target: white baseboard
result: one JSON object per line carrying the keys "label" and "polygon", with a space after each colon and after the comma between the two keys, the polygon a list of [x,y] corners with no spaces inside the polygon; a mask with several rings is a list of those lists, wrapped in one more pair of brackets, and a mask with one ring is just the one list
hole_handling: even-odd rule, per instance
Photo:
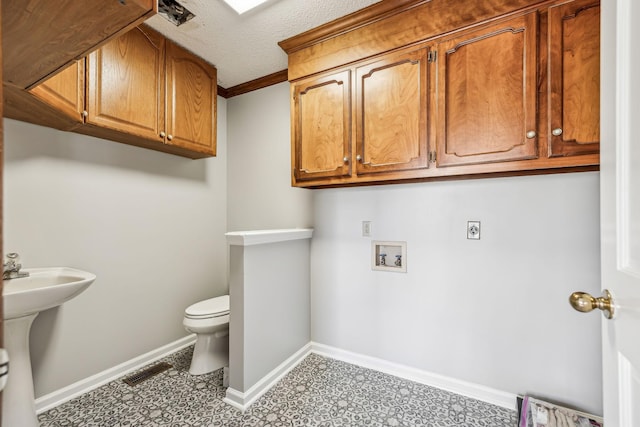
{"label": "white baseboard", "polygon": [[303,347],[270,372],[244,393],[229,387],[226,392],[226,397],[222,400],[226,403],[244,412],[249,406],[270,389],[282,378],[303,360],[311,351],[311,342]]}
{"label": "white baseboard", "polygon": [[196,334],[192,334],[176,341],[130,360],[63,388],[35,399],[36,413],[39,414],[110,382],[119,378],[146,365],[195,343],[196,338]]}
{"label": "white baseboard", "polygon": [[340,349],[319,343],[311,342],[311,352],[324,356],[378,371],[416,382],[482,401],[511,410],[516,409],[516,395],[476,384],[459,380],[384,360]]}
{"label": "white baseboard", "polygon": [[[371,369],[469,397],[512,410],[516,408],[516,395],[480,385],[459,380],[384,360],[313,342],[310,342],[295,353],[251,387],[248,391],[243,393],[229,387],[223,400],[230,405],[244,411],[304,359],[308,354],[313,353]],[[196,335],[192,334],[176,341],[58,390],[35,399],[36,413],[39,414],[143,367],[155,361],[195,343]]]}

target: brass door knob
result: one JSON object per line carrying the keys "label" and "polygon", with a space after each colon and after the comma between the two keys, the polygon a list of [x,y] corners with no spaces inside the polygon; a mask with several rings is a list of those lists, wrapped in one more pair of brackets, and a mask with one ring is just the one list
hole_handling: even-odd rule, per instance
{"label": "brass door knob", "polygon": [[570,304],[575,310],[586,313],[591,311],[597,308],[603,311],[604,316],[609,319],[613,318],[614,312],[614,307],[612,297],[608,290],[603,290],[603,296],[596,298],[585,292],[575,292],[570,295],[569,300]]}

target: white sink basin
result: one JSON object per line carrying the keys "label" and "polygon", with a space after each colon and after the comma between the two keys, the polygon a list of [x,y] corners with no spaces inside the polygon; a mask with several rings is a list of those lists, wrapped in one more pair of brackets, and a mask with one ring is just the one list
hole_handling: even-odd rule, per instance
{"label": "white sink basin", "polygon": [[32,323],[40,311],[59,306],[84,291],[97,277],[93,274],[75,269],[63,267],[37,268],[20,270],[29,273],[28,277],[3,280],[4,320],[4,330],[5,346],[9,354],[11,367],[6,386],[2,394],[2,420],[0,424],[4,426],[39,427],[35,411],[34,392],[29,346],[29,334]]}
{"label": "white sink basin", "polygon": [[63,267],[53,268],[36,268],[20,270],[29,273],[28,277],[5,280],[3,281],[4,319],[7,320],[37,313],[44,310],[58,306],[74,297],[85,290],[97,278],[94,274],[71,268]]}

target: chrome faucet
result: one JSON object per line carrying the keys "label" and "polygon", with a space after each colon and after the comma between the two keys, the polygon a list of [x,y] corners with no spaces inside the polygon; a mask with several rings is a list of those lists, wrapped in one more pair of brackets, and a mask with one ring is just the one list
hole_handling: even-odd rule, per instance
{"label": "chrome faucet", "polygon": [[30,276],[28,272],[19,272],[22,267],[21,263],[19,262],[20,258],[18,253],[8,253],[3,264],[3,280],[26,277]]}

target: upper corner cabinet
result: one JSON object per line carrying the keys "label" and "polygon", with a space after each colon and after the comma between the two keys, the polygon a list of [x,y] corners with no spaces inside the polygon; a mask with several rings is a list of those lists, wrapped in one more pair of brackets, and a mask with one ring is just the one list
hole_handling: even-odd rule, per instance
{"label": "upper corner cabinet", "polygon": [[388,55],[375,62],[356,68],[356,171],[358,176],[371,173],[390,172],[428,168],[429,164],[428,146],[427,115],[429,87],[428,70],[428,48],[423,48],[418,50]]}
{"label": "upper corner cabinet", "polygon": [[303,80],[291,85],[292,101],[292,157],[294,182],[346,177],[351,174],[351,70],[347,70],[314,78]]}
{"label": "upper corner cabinet", "polygon": [[437,112],[437,167],[501,162],[538,158],[536,109],[537,105],[537,13],[532,12],[502,22],[494,23],[439,43],[437,49]]}
{"label": "upper corner cabinet", "polygon": [[577,0],[552,6],[548,10],[548,54],[550,115],[548,125],[549,157],[570,156],[599,153],[600,99],[600,0]]}
{"label": "upper corner cabinet", "polygon": [[88,128],[80,128],[84,132],[154,149],[193,158],[216,156],[217,73],[214,67],[146,26],[140,26],[93,52],[87,59],[87,120]]}
{"label": "upper corner cabinet", "polygon": [[217,69],[190,52],[167,40],[166,45],[166,135],[167,143],[194,152],[198,152],[212,156],[216,155],[217,107]]}
{"label": "upper corner cabinet", "polygon": [[163,141],[161,133],[164,129],[164,55],[165,39],[159,33],[138,27],[102,47],[87,57],[87,124],[123,132],[150,140]]}
{"label": "upper corner cabinet", "polygon": [[24,89],[28,89],[63,69],[74,61],[82,58],[109,40],[141,23],[157,12],[157,0],[106,0],[98,2],[88,2],[73,0],[41,1],[33,0],[2,0],[2,24],[3,81],[7,84]]}

